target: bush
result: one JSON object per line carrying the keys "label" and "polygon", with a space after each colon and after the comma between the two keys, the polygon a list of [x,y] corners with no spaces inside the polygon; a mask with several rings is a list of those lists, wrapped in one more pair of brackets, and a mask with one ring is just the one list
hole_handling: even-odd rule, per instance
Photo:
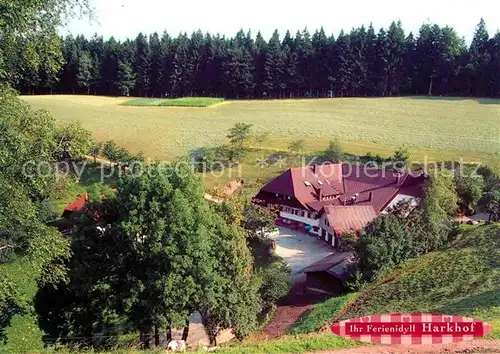
{"label": "bush", "polygon": [[221,169],[225,164],[224,160],[228,159],[227,158],[227,153],[224,149],[220,148],[208,148],[202,147],[191,152],[191,156],[193,163],[198,171],[199,172],[204,172],[217,171]]}
{"label": "bush", "polygon": [[415,249],[411,232],[408,232],[404,221],[391,214],[386,214],[378,217],[369,224],[367,226],[356,245],[356,250],[359,257],[359,269],[367,281],[372,281],[380,270],[387,268],[391,268],[399,264],[415,255]]}
{"label": "bush", "polygon": [[469,213],[473,213],[477,206],[479,201],[483,195],[484,185],[484,181],[482,177],[471,176],[467,173],[464,175],[456,175],[453,180],[455,185],[456,191],[459,197],[459,203],[461,207],[462,211]]}
{"label": "bush", "polygon": [[36,317],[30,314],[22,315],[18,314],[11,318],[10,326],[6,328],[5,333],[7,339],[5,343],[0,342],[0,353],[26,353],[41,352],[43,349],[43,343],[42,339],[43,333],[38,326]]}
{"label": "bush", "polygon": [[44,200],[37,203],[36,202],[38,217],[42,222],[47,223],[57,219],[58,215],[53,209],[51,202],[47,199]]}
{"label": "bush", "polygon": [[291,287],[292,282],[291,271],[284,261],[280,260],[273,263],[263,269],[261,274],[262,282],[259,291],[261,297],[262,307],[266,312],[275,305],[276,305],[279,300],[287,294]]}
{"label": "bush", "polygon": [[374,155],[370,152],[369,152],[365,155],[366,163],[370,162],[374,162],[378,165],[377,166],[382,164],[382,163],[387,161],[388,160],[382,157],[378,154]]}
{"label": "bush", "polygon": [[96,183],[88,187],[88,199],[89,203],[93,204],[100,203],[104,199],[112,199],[116,196],[115,195],[112,189],[109,185],[102,183]]}
{"label": "bush", "polygon": [[357,237],[358,239],[356,232],[350,230],[348,231],[343,231],[340,236],[339,241],[339,250],[342,252],[354,251],[357,243]]}
{"label": "bush", "polygon": [[392,157],[393,165],[395,169],[402,170],[406,166],[410,157],[410,155],[407,149],[402,147],[399,147],[394,153]]}

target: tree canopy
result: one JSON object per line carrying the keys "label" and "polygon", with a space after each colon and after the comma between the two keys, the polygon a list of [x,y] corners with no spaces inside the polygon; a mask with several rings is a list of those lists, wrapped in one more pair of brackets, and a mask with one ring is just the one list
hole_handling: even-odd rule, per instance
{"label": "tree canopy", "polygon": [[[35,295],[38,284],[50,283],[64,281],[66,278],[64,261],[69,257],[70,253],[68,241],[54,228],[46,225],[42,215],[43,202],[55,193],[56,171],[51,164],[56,141],[57,132],[54,120],[45,113],[32,110],[9,89],[0,86],[0,129],[2,133],[2,139],[0,143],[0,242],[5,248],[0,251],[0,343],[10,340],[5,331],[14,320],[25,325],[34,325],[32,300]],[[33,348],[42,344],[38,342],[32,344]],[[20,318],[29,319],[23,322]],[[14,351],[22,349],[10,348]]]}

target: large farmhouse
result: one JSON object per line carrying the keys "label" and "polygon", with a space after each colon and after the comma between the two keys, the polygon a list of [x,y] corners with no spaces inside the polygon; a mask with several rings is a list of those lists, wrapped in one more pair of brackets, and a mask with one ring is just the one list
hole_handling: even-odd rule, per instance
{"label": "large farmhouse", "polygon": [[254,198],[254,202],[266,206],[271,204],[280,206],[279,217],[277,221],[279,225],[318,236],[333,246],[337,245],[338,238],[342,232],[350,230],[359,231],[380,214],[385,212],[402,200],[407,200],[414,206],[418,205],[423,195],[422,187],[425,177],[424,173],[399,173],[391,170],[341,163],[333,164],[314,165],[289,169],[265,185]]}

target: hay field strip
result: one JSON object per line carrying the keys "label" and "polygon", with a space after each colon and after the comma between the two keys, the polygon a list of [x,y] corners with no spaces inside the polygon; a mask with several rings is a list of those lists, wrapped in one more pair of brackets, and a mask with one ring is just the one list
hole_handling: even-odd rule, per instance
{"label": "hay field strip", "polygon": [[186,97],[184,98],[169,99],[147,98],[133,98],[122,103],[122,105],[127,106],[151,106],[162,107],[166,106],[171,107],[210,107],[224,102],[224,98],[198,97]]}
{"label": "hay field strip", "polygon": [[[121,105],[131,98],[119,98],[88,96],[55,95],[51,96],[22,96],[34,109],[46,109],[58,120],[79,120],[98,140],[113,139],[133,152],[140,151],[155,159],[170,159],[202,146],[214,146],[224,142],[226,131],[237,122],[253,123],[255,132],[271,131],[271,138],[263,145],[270,148],[285,149],[288,141],[301,138],[306,139],[306,149],[313,151],[324,149],[329,139],[336,137],[343,142],[347,152],[385,152],[397,146],[404,145],[417,152],[421,149],[435,155],[444,152],[446,156],[464,155],[493,161],[500,158],[500,100],[478,99],[428,99],[420,97],[390,98],[351,98],[253,101],[232,101],[228,104],[206,108],[198,107],[187,108],[169,107],[134,107]],[[350,141],[355,148],[350,150]]]}

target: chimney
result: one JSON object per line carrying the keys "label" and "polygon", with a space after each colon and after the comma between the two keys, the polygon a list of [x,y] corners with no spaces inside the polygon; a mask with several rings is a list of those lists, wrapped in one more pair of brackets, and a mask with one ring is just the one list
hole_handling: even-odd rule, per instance
{"label": "chimney", "polygon": [[369,192],[368,201],[371,202],[372,200],[373,192]]}
{"label": "chimney", "polygon": [[311,165],[311,169],[313,173],[316,173],[316,165]]}
{"label": "chimney", "polygon": [[398,172],[396,176],[396,183],[398,187],[400,184],[401,176],[402,175]]}
{"label": "chimney", "polygon": [[321,201],[323,198],[323,192],[321,187],[318,188],[318,192],[319,200]]}

